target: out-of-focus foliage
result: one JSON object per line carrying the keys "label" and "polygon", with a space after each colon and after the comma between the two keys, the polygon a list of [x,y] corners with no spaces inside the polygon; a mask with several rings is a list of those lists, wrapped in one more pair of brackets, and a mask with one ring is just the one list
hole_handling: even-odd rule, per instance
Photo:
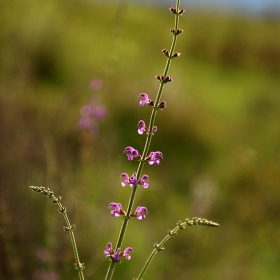
{"label": "out-of-focus foliage", "polygon": [[[173,17],[168,10],[115,3],[110,5],[66,0],[30,1],[2,1],[0,12],[0,155],[0,279],[77,279],[69,237],[62,229],[64,222],[54,205],[43,197],[30,191],[28,185],[41,185],[51,188],[57,195],[61,195],[72,223],[77,224],[76,236],[81,259],[85,264],[86,279],[103,279],[108,265],[103,254],[107,242],[116,242],[121,220],[110,216],[108,205],[113,201],[126,205],[131,191],[129,187],[121,188],[119,176],[123,171],[131,175],[137,167],[137,162],[128,162],[122,152],[128,144],[141,152],[145,138],[136,134],[139,119],[149,121],[150,107],[139,108],[137,96],[144,91],[154,98],[159,84],[153,76],[162,73],[165,62],[161,49],[169,47],[172,38],[168,28],[173,27]],[[159,166],[146,167],[144,171],[151,178],[148,190],[139,189],[135,206],[142,205],[150,209],[146,221],[132,220],[127,232],[124,246],[134,247],[132,261],[123,261],[116,269],[115,279],[130,279],[137,276],[155,241],[160,241],[168,229],[174,227],[178,220],[194,216],[200,216],[222,224],[220,229],[191,228],[184,231],[167,244],[165,252],[158,255],[147,272],[146,279],[221,279],[225,280],[246,279],[280,279],[279,264],[280,167],[279,162],[280,122],[280,51],[279,22],[268,18],[258,18],[214,12],[187,11],[181,19],[181,26],[185,31],[179,38],[176,50],[182,53],[181,57],[173,60],[170,74],[175,81],[166,86],[163,99],[167,102],[167,108],[158,114],[156,124],[158,128],[150,150],[161,150],[164,156]],[[99,133],[93,136],[77,129],[81,106],[89,101],[92,92],[87,85],[96,77],[103,80],[103,86],[99,93],[108,112],[106,119],[101,123]]]}

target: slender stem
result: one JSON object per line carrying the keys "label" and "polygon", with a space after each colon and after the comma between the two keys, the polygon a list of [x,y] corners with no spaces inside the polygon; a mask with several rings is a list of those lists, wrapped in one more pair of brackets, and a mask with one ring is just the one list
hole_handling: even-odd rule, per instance
{"label": "slender stem", "polygon": [[[57,202],[57,203],[60,210],[63,209],[65,209],[65,211],[61,211],[67,225],[68,230],[66,231],[69,231],[71,241],[75,259],[76,260],[75,267],[78,271],[79,277],[80,280],[84,280],[83,270],[84,266],[80,261],[77,247],[74,234],[73,231],[73,227],[70,223],[69,219],[66,213],[66,210],[62,205],[60,201]],[[55,198],[54,196],[51,198]]]}
{"label": "slender stem", "polygon": [[78,270],[79,280],[84,280],[83,270],[84,268],[84,264],[80,262],[78,251],[73,231],[74,230],[76,226],[71,224],[68,217],[66,213],[66,209],[61,203],[61,197],[56,197],[53,192],[49,189],[44,187],[30,186],[29,188],[34,191],[42,194],[52,200],[52,202],[58,205],[59,211],[63,216],[65,220],[67,227],[64,227],[64,230],[69,232],[73,250],[76,263],[74,263],[74,267]]}
{"label": "slender stem", "polygon": [[[145,163],[145,158],[147,157],[152,138],[153,134],[152,130],[155,122],[156,114],[158,109],[158,105],[160,101],[165,83],[163,78],[160,84],[151,115],[149,125],[149,132],[148,132],[145,144],[141,158],[139,162],[138,168],[136,174],[137,179],[139,180]],[[129,220],[130,214],[132,213],[132,209],[136,194],[137,188],[138,187],[134,187],[131,193],[126,213],[120,231],[119,236],[117,241],[116,250],[121,247],[125,234]],[[163,75],[164,79],[167,75],[171,64],[172,55],[175,48],[176,43],[178,34],[178,32],[173,33],[173,38],[168,58],[165,67]],[[116,262],[112,261],[109,266],[105,279],[106,280],[110,280],[112,277],[116,263]],[[174,29],[177,31],[179,23],[179,16],[178,11],[179,13],[180,0],[177,0],[176,6],[175,25]]]}
{"label": "slender stem", "polygon": [[155,244],[155,248],[150,255],[140,273],[136,280],[141,280],[141,279],[155,256],[158,252],[162,252],[164,250],[163,245],[172,237],[176,236],[178,231],[181,230],[185,229],[186,227],[195,226],[220,227],[218,226],[221,226],[217,223],[196,217],[191,219],[186,219],[185,222],[178,222],[176,227],[173,229],[168,231],[168,233],[159,244]]}

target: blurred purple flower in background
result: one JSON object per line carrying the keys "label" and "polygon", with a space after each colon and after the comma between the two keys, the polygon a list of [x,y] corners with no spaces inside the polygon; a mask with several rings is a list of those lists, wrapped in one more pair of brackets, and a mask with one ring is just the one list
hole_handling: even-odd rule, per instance
{"label": "blurred purple flower in background", "polygon": [[102,85],[102,80],[98,78],[93,79],[90,83],[90,89],[95,90],[96,90],[96,91],[101,89]]}
{"label": "blurred purple flower in background", "polygon": [[[103,119],[106,116],[107,112],[106,108],[103,106],[99,105],[100,103],[101,98],[97,94],[93,94],[91,98],[89,103],[82,106],[80,110],[80,118],[78,122],[78,125],[79,129],[84,130],[88,130],[91,134],[95,134],[98,132],[99,126],[99,121]],[[100,79],[96,78],[97,79],[93,79],[90,83],[90,88],[96,91],[102,88],[102,82]]]}

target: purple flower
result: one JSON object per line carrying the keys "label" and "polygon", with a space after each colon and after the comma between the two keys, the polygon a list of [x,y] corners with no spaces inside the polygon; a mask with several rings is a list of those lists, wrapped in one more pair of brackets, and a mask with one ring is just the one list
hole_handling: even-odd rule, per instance
{"label": "purple flower", "polygon": [[132,161],[134,157],[135,158],[139,158],[141,157],[136,149],[133,148],[129,146],[127,147],[126,147],[124,151],[127,155],[129,161]]}
{"label": "purple flower", "polygon": [[150,106],[154,106],[154,104],[153,100],[149,99],[148,95],[146,93],[142,93],[138,96],[142,98],[142,100],[140,100],[139,104],[140,106],[144,106],[145,104],[149,104]]}
{"label": "purple flower", "polygon": [[113,261],[118,262],[120,262],[120,258],[123,256],[126,257],[127,260],[130,260],[131,258],[130,252],[133,252],[133,249],[131,247],[127,247],[122,253],[120,250],[120,248],[117,248],[116,252],[114,251],[112,247],[112,243],[109,242],[107,245],[107,249],[103,251],[107,258],[110,257]]}
{"label": "purple flower", "polygon": [[[138,132],[141,136],[144,132],[148,132],[149,130],[146,126],[145,122],[142,120],[140,120],[138,124]],[[155,125],[152,129],[152,131],[153,133],[157,131],[157,127]]]}
{"label": "purple flower", "polygon": [[122,180],[121,184],[124,188],[127,184],[130,184],[131,187],[134,187],[140,184],[145,188],[147,188],[149,184],[148,182],[149,178],[148,175],[143,175],[141,179],[139,180],[137,179],[136,172],[134,172],[131,177],[126,173],[122,173],[121,176],[122,178],[123,176],[124,180]]}
{"label": "purple flower", "polygon": [[89,103],[81,107],[80,112],[81,117],[80,118],[78,122],[78,127],[82,130],[88,130],[91,134],[95,134],[98,132],[99,122],[102,119],[106,116],[107,112],[106,108],[102,106],[99,106],[98,103],[100,102],[100,98],[98,95],[94,94],[94,96],[93,94]]}
{"label": "purple flower", "polygon": [[137,185],[139,181],[137,178],[136,173],[135,171],[130,178],[129,180],[131,188],[132,187],[133,187]]}
{"label": "purple flower", "polygon": [[121,184],[124,188],[128,183],[130,183],[128,174],[126,173],[122,173],[121,176],[122,177],[126,178],[124,179],[126,180],[122,180]]}
{"label": "purple flower", "polygon": [[90,83],[90,88],[93,90],[97,90],[101,89],[102,85],[102,80],[98,78],[93,79]]}
{"label": "purple flower", "polygon": [[144,188],[148,188],[149,183],[148,182],[149,178],[148,175],[143,175],[141,179],[140,178],[140,183]]}
{"label": "purple flower", "polygon": [[104,249],[104,254],[107,256],[109,256],[113,254],[114,252],[113,248],[112,247],[112,243],[109,242],[107,245],[107,249],[105,251]]}
{"label": "purple flower", "polygon": [[124,251],[123,254],[124,258],[125,256],[127,260],[130,260],[131,259],[131,255],[128,253],[133,252],[133,249],[131,247],[127,247]]}
{"label": "purple flower", "polygon": [[116,262],[120,262],[121,255],[120,250],[120,249],[119,247],[116,251],[116,252],[113,257],[113,260]]}
{"label": "purple flower", "polygon": [[149,156],[145,159],[148,160],[148,164],[151,165],[155,164],[158,165],[160,164],[160,159],[158,157],[164,158],[163,157],[163,156],[161,152],[159,151],[155,151],[157,152],[151,152]]}
{"label": "purple flower", "polygon": [[124,215],[125,213],[123,209],[122,210],[122,205],[119,203],[111,202],[109,206],[109,208],[113,208],[113,210],[111,210],[111,215],[115,217],[119,217],[120,215]]}
{"label": "purple flower", "polygon": [[99,106],[97,107],[93,110],[93,112],[94,116],[98,119],[100,120],[104,118],[106,116],[107,112],[106,108],[103,106]]}
{"label": "purple flower", "polygon": [[149,104],[150,100],[147,94],[146,93],[142,93],[138,96],[143,98],[144,99],[140,100],[139,104],[140,106],[144,106],[145,104]]}
{"label": "purple flower", "polygon": [[135,214],[138,220],[141,220],[146,218],[146,215],[148,212],[147,208],[142,206],[140,206],[135,210]]}
{"label": "purple flower", "polygon": [[80,110],[81,115],[84,117],[89,117],[92,113],[92,105],[88,104],[87,104],[83,106],[82,106]]}
{"label": "purple flower", "polygon": [[140,120],[138,124],[139,129],[138,127],[138,132],[141,136],[145,131],[148,131],[148,128],[146,126],[144,121],[142,120]]}

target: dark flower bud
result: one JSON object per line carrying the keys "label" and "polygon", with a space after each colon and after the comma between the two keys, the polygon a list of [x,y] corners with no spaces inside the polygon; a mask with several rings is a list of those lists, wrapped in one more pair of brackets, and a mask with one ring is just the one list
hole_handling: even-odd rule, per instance
{"label": "dark flower bud", "polygon": [[173,79],[169,76],[164,77],[163,75],[157,75],[156,78],[158,80],[161,82],[165,83],[173,81]]}
{"label": "dark flower bud", "polygon": [[162,75],[157,75],[156,78],[157,80],[162,81],[163,81],[164,76]]}
{"label": "dark flower bud", "polygon": [[152,107],[154,107],[154,101],[150,99],[149,98],[149,103],[148,104]]}
{"label": "dark flower bud", "polygon": [[176,14],[176,8],[174,7],[170,7],[169,10],[174,14]]}
{"label": "dark flower bud", "polygon": [[181,15],[185,12],[185,8],[184,10],[183,8],[179,10],[178,14]]}
{"label": "dark flower bud", "polygon": [[173,35],[177,36],[181,34],[183,31],[183,30],[179,28],[180,29],[175,30],[174,28],[171,28],[170,31]]}
{"label": "dark flower bud", "polygon": [[173,81],[173,80],[170,76],[166,76],[163,81],[165,83]]}
{"label": "dark flower bud", "polygon": [[165,101],[161,101],[158,105],[159,110],[160,109],[162,109],[166,108],[166,102]]}
{"label": "dark flower bud", "polygon": [[174,54],[173,52],[172,58],[179,57],[181,54],[182,53],[176,52]]}
{"label": "dark flower bud", "polygon": [[168,57],[169,57],[169,53],[167,49],[163,49],[162,52]]}

